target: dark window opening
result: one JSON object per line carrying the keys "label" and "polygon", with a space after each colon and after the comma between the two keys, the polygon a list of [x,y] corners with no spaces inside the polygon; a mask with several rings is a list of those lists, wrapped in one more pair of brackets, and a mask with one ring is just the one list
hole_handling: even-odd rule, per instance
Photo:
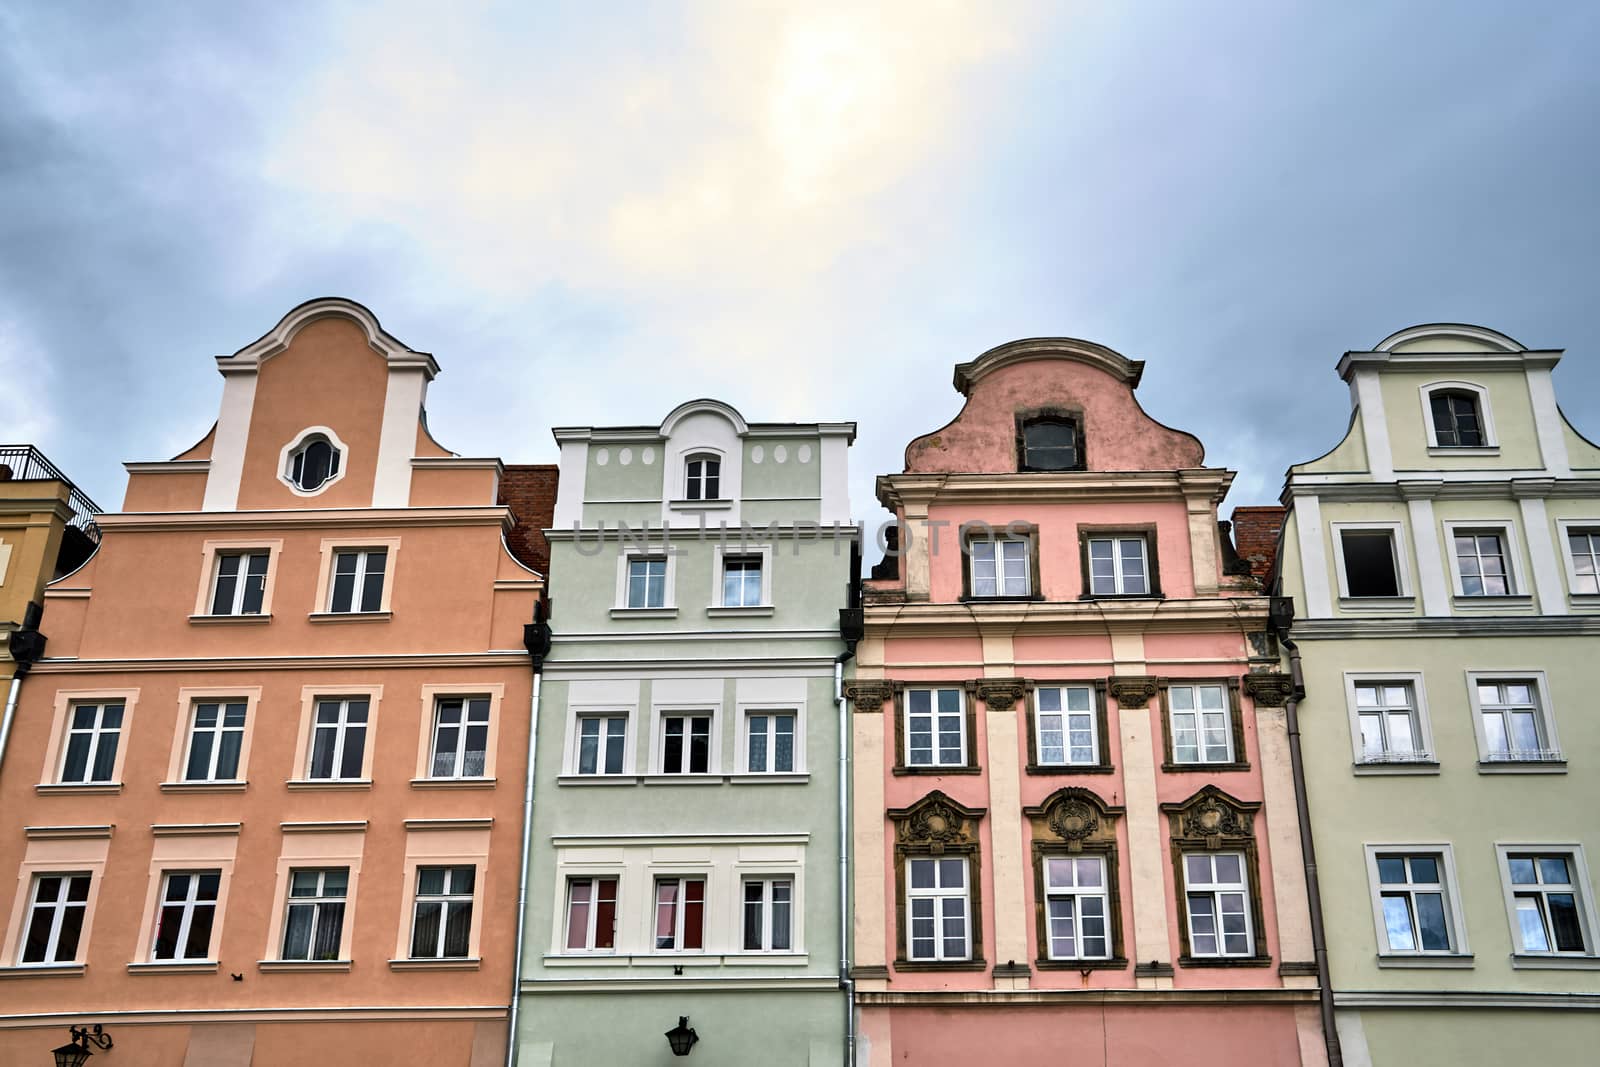
{"label": "dark window opening", "polygon": [[720,499],[720,460],[710,457],[700,457],[688,460],[686,467],[686,499],[693,501]]}
{"label": "dark window opening", "polygon": [[1019,431],[1019,468],[1024,471],[1055,471],[1084,469],[1082,439],[1079,425],[1076,420],[1059,416],[1040,416],[1023,422]]}
{"label": "dark window opening", "polygon": [[1363,532],[1345,531],[1342,535],[1342,548],[1349,597],[1394,597],[1401,596],[1391,534],[1385,531]]}
{"label": "dark window opening", "polygon": [[312,439],[293,455],[291,477],[296,486],[306,492],[315,491],[339,472],[339,453],[325,438],[317,437]]}
{"label": "dark window opening", "polygon": [[1469,392],[1440,390],[1429,395],[1434,426],[1436,446],[1441,447],[1483,447],[1485,443],[1481,414],[1476,396]]}

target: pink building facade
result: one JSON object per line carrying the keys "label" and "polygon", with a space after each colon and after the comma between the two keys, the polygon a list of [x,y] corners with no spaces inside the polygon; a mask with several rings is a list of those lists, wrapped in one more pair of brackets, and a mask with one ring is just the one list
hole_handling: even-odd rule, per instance
{"label": "pink building facade", "polygon": [[967,401],[952,423],[909,444],[904,473],[878,478],[877,496],[899,521],[901,546],[865,584],[865,633],[849,688],[853,739],[854,967],[858,1064],[1230,1064],[1324,1064],[1313,953],[1276,649],[1266,635],[1268,601],[1216,518],[1233,472],[1204,466],[1201,443],[1148,417],[1133,397],[1143,366],[1095,343],[1047,338],[1008,343],[956,368],[955,385]]}

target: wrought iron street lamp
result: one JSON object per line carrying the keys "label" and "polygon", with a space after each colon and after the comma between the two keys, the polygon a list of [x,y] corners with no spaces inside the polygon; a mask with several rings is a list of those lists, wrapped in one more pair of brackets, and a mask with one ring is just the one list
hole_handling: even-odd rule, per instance
{"label": "wrought iron street lamp", "polygon": [[665,1033],[667,1040],[674,1056],[687,1056],[698,1039],[696,1031],[688,1026],[688,1017],[681,1016],[677,1026]]}
{"label": "wrought iron street lamp", "polygon": [[82,1067],[93,1054],[91,1046],[107,1051],[113,1047],[112,1037],[104,1032],[101,1024],[94,1024],[92,1028],[69,1027],[70,1042],[51,1051],[56,1067]]}

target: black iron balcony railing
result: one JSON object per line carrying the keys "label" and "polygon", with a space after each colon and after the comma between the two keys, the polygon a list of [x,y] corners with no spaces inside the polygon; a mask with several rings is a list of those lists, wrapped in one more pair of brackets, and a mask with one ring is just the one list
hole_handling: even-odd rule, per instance
{"label": "black iron balcony railing", "polygon": [[60,481],[70,486],[69,505],[73,513],[68,526],[79,531],[93,542],[98,543],[101,534],[94,518],[102,511],[98,505],[75,485],[69,478],[33,445],[0,445],[0,481]]}

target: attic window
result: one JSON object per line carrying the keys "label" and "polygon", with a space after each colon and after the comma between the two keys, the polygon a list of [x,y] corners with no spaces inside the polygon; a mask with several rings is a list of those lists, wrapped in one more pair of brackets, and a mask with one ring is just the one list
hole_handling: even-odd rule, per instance
{"label": "attic window", "polygon": [[343,448],[328,432],[308,431],[286,451],[283,479],[296,491],[303,494],[312,494],[320,491],[340,477],[343,464]]}
{"label": "attic window", "polygon": [[1077,470],[1084,470],[1082,433],[1078,420],[1058,415],[1042,415],[1018,421],[1019,470],[1027,472]]}
{"label": "attic window", "polygon": [[1436,446],[1443,448],[1459,447],[1466,448],[1482,447],[1487,444],[1482,413],[1476,395],[1465,390],[1435,390],[1429,397]]}
{"label": "attic window", "polygon": [[717,457],[708,455],[697,455],[689,458],[686,463],[686,475],[685,496],[687,500],[695,501],[720,499],[720,461]]}

